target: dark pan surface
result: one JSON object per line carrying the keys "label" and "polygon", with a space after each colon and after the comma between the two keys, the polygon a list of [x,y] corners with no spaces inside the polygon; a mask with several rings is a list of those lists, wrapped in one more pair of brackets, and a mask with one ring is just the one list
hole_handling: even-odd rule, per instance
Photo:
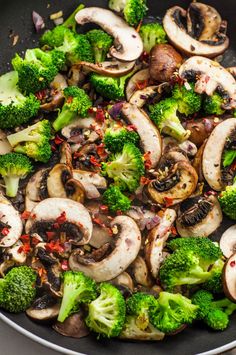
{"label": "dark pan surface", "polygon": [[[123,342],[116,340],[111,340],[107,341],[103,340],[97,341],[95,337],[89,337],[78,340],[61,336],[55,332],[49,327],[36,324],[31,321],[23,314],[15,315],[3,313],[7,317],[21,327],[39,337],[59,346],[65,347],[65,354],[67,349],[91,355],[101,354],[102,355],[120,355],[131,354],[140,355],[147,354],[170,355],[192,355],[212,350],[230,343],[236,340],[236,317],[232,318],[230,327],[225,332],[219,333],[210,331],[201,324],[201,326],[196,325],[173,337],[167,337],[164,341],[157,343],[147,343]],[[16,51],[20,52],[36,46],[38,37],[35,33],[31,18],[31,13],[33,9],[46,18],[52,13],[63,9],[65,19],[78,4],[78,1],[72,0],[0,0],[0,72],[3,73],[10,68],[9,62]],[[229,24],[229,34],[231,46],[229,51],[224,56],[224,65],[231,66],[236,64],[236,49],[235,0],[215,0],[205,2],[211,4],[217,8],[221,14],[223,18],[228,20]],[[179,5],[186,8],[190,1],[184,0],[148,0],[149,9],[149,14],[153,16],[162,16],[167,8],[174,5]],[[88,6],[95,6],[106,7],[107,0],[86,0],[82,2]],[[213,236],[216,241],[225,229],[234,223],[225,220],[219,231]],[[12,38],[8,37],[12,33],[19,35],[19,42],[12,48]],[[47,28],[52,27],[52,22],[47,20]],[[223,349],[211,353],[221,353]],[[230,347],[236,346],[236,343]]]}

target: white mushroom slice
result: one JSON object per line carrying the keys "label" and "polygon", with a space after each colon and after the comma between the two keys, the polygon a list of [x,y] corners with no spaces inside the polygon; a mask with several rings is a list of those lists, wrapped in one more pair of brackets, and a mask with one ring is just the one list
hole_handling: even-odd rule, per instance
{"label": "white mushroom slice", "polygon": [[224,232],[221,237],[219,245],[225,257],[227,258],[231,257],[232,254],[236,253],[236,225],[233,225]]}
{"label": "white mushroom slice", "polygon": [[89,7],[79,11],[75,17],[77,23],[81,25],[92,22],[100,26],[107,32],[114,37],[114,47],[111,47],[110,54],[115,58],[122,61],[127,61],[127,62],[136,60],[142,54],[143,50],[143,44],[140,36],[135,29],[129,26],[122,18],[115,14],[111,11],[106,9],[95,7]]}
{"label": "white mushroom slice", "polygon": [[163,249],[168,238],[171,232],[171,228],[176,218],[176,212],[171,209],[166,209],[162,218],[158,226],[154,227],[148,235],[147,239],[147,243],[145,246],[145,259],[151,273],[154,278],[156,278],[158,274],[160,266],[163,260],[163,254],[162,256]]}
{"label": "white mushroom slice", "polygon": [[227,36],[223,33],[216,34],[222,38],[220,40],[210,41],[200,41],[192,37],[188,34],[186,29],[183,25],[180,20],[182,18],[186,18],[187,12],[182,8],[178,6],[175,6],[167,10],[163,20],[163,25],[169,39],[172,44],[180,50],[189,55],[201,55],[206,57],[213,58],[225,52],[229,45],[229,40]]}
{"label": "white mushroom slice", "polygon": [[124,271],[134,261],[137,256],[141,246],[141,235],[139,230],[136,224],[130,217],[124,216],[116,216],[111,223],[111,227],[117,227],[119,232],[116,238],[114,249],[103,259],[99,261],[94,261],[89,258],[82,257],[77,255],[76,250],[70,257],[69,262],[70,268],[74,271],[80,271],[84,272],[87,276],[91,277],[97,282],[107,281],[113,279]]}
{"label": "white mushroom slice", "polygon": [[46,184],[46,180],[49,170],[48,168],[45,168],[38,171],[30,178],[26,187],[25,202],[25,209],[30,212],[37,204],[39,202],[44,198],[48,196]]}
{"label": "white mushroom slice", "polygon": [[7,139],[7,135],[1,130],[0,131],[0,155],[3,155],[8,153],[12,151],[13,149],[11,145],[10,144]]}
{"label": "white mushroom slice", "polygon": [[107,184],[106,179],[99,174],[97,173],[96,173],[77,169],[73,170],[73,178],[81,183],[84,188],[86,196],[88,199],[92,199],[99,198],[101,193],[97,190],[99,189],[105,189],[107,188]]}
{"label": "white mushroom slice", "polygon": [[95,63],[85,62],[81,61],[78,65],[83,67],[86,71],[90,71],[98,73],[102,75],[113,77],[118,77],[123,76],[131,72],[134,67],[135,63],[135,61],[129,62],[121,62],[117,60],[113,60],[115,61],[107,61],[99,63],[93,64]]}
{"label": "white mushroom slice", "polygon": [[137,91],[140,84],[145,82],[147,84],[150,78],[149,69],[142,69],[134,74],[129,80],[126,86],[126,97],[127,101],[129,101],[132,95]]}
{"label": "white mushroom slice", "polygon": [[4,251],[5,254],[10,256],[10,259],[14,261],[14,262],[18,264],[22,264],[25,263],[27,256],[23,250],[19,250],[21,249],[19,248],[23,246],[23,244],[19,239],[14,245],[8,248]]}
{"label": "white mushroom slice", "polygon": [[137,256],[137,257],[131,265],[130,267],[136,283],[143,286],[148,287],[152,287],[154,284],[154,282],[149,272],[147,265],[145,261],[141,256]]}
{"label": "white mushroom slice", "polygon": [[159,86],[155,85],[156,86],[149,86],[141,90],[138,90],[134,92],[129,101],[129,103],[135,105],[140,108],[144,106],[146,102],[149,98],[154,96],[158,94],[158,90]]}
{"label": "white mushroom slice", "polygon": [[[7,248],[5,247],[10,247],[16,243],[20,237],[22,233],[23,227],[22,220],[21,220],[19,212],[15,209],[7,199],[1,196],[0,197],[0,221],[3,225],[9,226],[8,229],[8,234],[5,236],[1,235],[0,240],[0,247]],[[2,229],[4,228],[3,226]]]}
{"label": "white mushroom slice", "polygon": [[236,130],[236,118],[231,118],[222,122],[218,125],[215,128],[208,139],[203,152],[202,164],[203,172],[205,179],[212,189],[219,191],[223,190],[225,186],[222,180],[221,166],[222,156],[224,149],[225,144],[227,139],[234,130]]}
{"label": "white mushroom slice", "polygon": [[49,198],[42,201],[34,208],[32,212],[33,218],[30,217],[27,221],[25,226],[25,230],[28,235],[31,231],[35,223],[46,222],[55,222],[59,216],[60,217],[62,213],[65,213],[66,218],[66,222],[74,225],[83,235],[81,240],[75,243],[78,245],[88,244],[92,234],[92,221],[90,216],[86,208],[82,204],[75,201],[69,199],[59,198]]}
{"label": "white mushroom slice", "polygon": [[126,272],[123,272],[115,278],[109,281],[113,284],[117,286],[120,286],[128,288],[132,293],[134,289],[133,281],[130,275]]}
{"label": "white mushroom slice", "polygon": [[195,91],[201,94],[205,92],[210,97],[219,86],[224,92],[227,96],[227,102],[223,105],[227,109],[231,109],[236,107],[236,82],[233,76],[223,67],[218,63],[207,58],[199,56],[194,56],[185,61],[182,65],[179,70],[179,76],[183,79],[187,79],[191,77],[195,76],[197,80],[195,86]]}
{"label": "white mushroom slice", "polygon": [[143,149],[145,153],[149,152],[150,156],[151,166],[153,168],[157,165],[160,159],[161,155],[162,147],[161,149],[162,144],[161,137],[159,132],[157,128],[152,122],[144,111],[133,105],[129,103],[125,103],[122,108],[122,113],[130,124],[135,126],[138,133],[140,137],[140,142]]}
{"label": "white mushroom slice", "polygon": [[62,135],[67,138],[70,138],[71,136],[71,132],[75,129],[90,129],[92,124],[93,125],[96,124],[95,118],[89,117],[87,118],[79,118],[74,120],[71,124],[64,127],[61,131]]}
{"label": "white mushroom slice", "polygon": [[199,201],[186,211],[178,218],[176,222],[176,226],[177,230],[181,237],[207,237],[213,233],[220,225],[223,219],[222,212],[218,200],[215,196],[212,195],[206,198],[200,198]]}
{"label": "white mushroom slice", "polygon": [[223,282],[224,292],[227,297],[234,302],[236,302],[236,253],[235,253],[226,261],[223,272]]}
{"label": "white mushroom slice", "polygon": [[191,158],[195,156],[197,154],[198,150],[195,144],[188,140],[185,141],[181,143],[176,140],[175,138],[171,137],[164,137],[162,140],[163,145],[162,149],[162,153],[165,154],[173,150],[173,151],[177,150],[176,151],[180,150],[184,152],[187,156]]}

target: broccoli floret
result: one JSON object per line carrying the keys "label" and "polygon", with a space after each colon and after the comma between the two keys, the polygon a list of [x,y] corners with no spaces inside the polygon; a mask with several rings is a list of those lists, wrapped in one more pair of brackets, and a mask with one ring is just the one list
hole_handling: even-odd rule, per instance
{"label": "broccoli floret", "polygon": [[115,100],[123,99],[125,95],[125,85],[126,81],[129,77],[133,75],[133,70],[132,72],[124,76],[116,78],[112,77],[104,76],[96,73],[92,73],[90,77],[90,81],[93,86],[97,92],[103,96],[103,97]]}
{"label": "broccoli floret", "polygon": [[113,40],[111,36],[102,30],[95,29],[88,32],[87,32],[86,36],[88,39],[93,49],[94,56],[95,60],[95,63],[106,61],[105,60],[108,52],[113,42]]}
{"label": "broccoli floret", "polygon": [[105,132],[103,139],[104,145],[105,143],[105,148],[109,150],[110,152],[114,153],[122,151],[124,144],[129,143],[133,143],[134,145],[138,145],[139,140],[139,136],[137,132],[128,130],[124,127],[114,128],[108,128]]}
{"label": "broccoli floret", "polygon": [[228,149],[224,151],[223,156],[223,167],[225,168],[229,166],[233,163],[236,158],[236,150],[230,149]]}
{"label": "broccoli floret", "polygon": [[202,288],[211,292],[215,294],[219,294],[223,292],[222,277],[222,273],[224,265],[224,264],[223,260],[220,259],[215,262],[210,270],[211,274],[211,276],[203,285],[202,283]]}
{"label": "broccoli floret", "polygon": [[164,333],[160,332],[161,331],[157,329],[150,323],[149,323],[145,330],[141,330],[137,325],[136,322],[136,318],[137,317],[128,315],[125,322],[123,329],[119,337],[123,339],[143,340],[148,341],[162,340],[164,337]]}
{"label": "broccoli floret", "polygon": [[0,306],[7,311],[14,313],[19,313],[24,311],[30,306],[34,299],[36,295],[35,283],[37,276],[33,269],[27,266],[21,266],[19,267],[15,267],[9,271],[5,277],[0,280]]}
{"label": "broccoli floret", "polygon": [[57,131],[61,129],[67,125],[75,118],[79,115],[81,117],[87,117],[89,108],[93,105],[90,99],[83,89],[79,88],[75,86],[70,86],[64,89],[65,102],[57,118],[56,119],[53,123],[53,128]]}
{"label": "broccoli floret", "polygon": [[104,192],[103,197],[103,202],[108,206],[110,211],[113,212],[121,211],[124,212],[130,209],[131,203],[130,199],[121,192],[119,187],[118,186],[110,185],[108,189]]}
{"label": "broccoli floret", "polygon": [[228,186],[227,186],[225,190],[220,193],[219,198],[218,198],[223,212],[226,215],[230,218],[234,220],[236,220],[236,179],[233,184],[234,185]]}
{"label": "broccoli floret", "polygon": [[220,330],[222,331],[226,329],[229,323],[229,318],[227,314],[221,310],[219,309],[212,309],[207,315],[205,319],[204,320],[207,325],[211,328],[215,330]]}
{"label": "broccoli floret", "polygon": [[6,189],[6,195],[10,197],[15,197],[17,194],[20,179],[22,179],[34,169],[28,157],[24,155],[15,153],[8,153],[4,155],[0,155],[0,173],[4,181]]}
{"label": "broccoli floret", "polygon": [[52,59],[53,63],[57,68],[58,71],[62,70],[66,63],[66,58],[65,54],[61,51],[55,49],[50,52]]}
{"label": "broccoli floret", "polygon": [[19,126],[24,123],[25,123],[32,117],[36,115],[40,107],[40,103],[32,93],[28,96],[24,96],[19,90],[17,86],[18,80],[18,74],[15,70],[5,74],[0,77],[0,129],[13,128]]}
{"label": "broccoli floret", "polygon": [[162,44],[167,43],[167,38],[166,33],[162,25],[158,23],[149,23],[141,26],[140,31],[139,33],[142,39],[144,47],[144,51],[149,54],[151,50],[156,44]]}
{"label": "broccoli floret", "polygon": [[188,87],[185,86],[187,85],[180,85],[176,84],[174,87],[172,94],[173,98],[177,101],[178,105],[178,111],[186,116],[192,115],[200,110],[202,100],[201,95],[197,94],[194,90],[194,84],[192,83],[188,83]]}
{"label": "broccoli floret", "polygon": [[78,311],[80,304],[84,303],[88,303],[95,299],[97,294],[96,291],[96,283],[90,278],[86,276],[81,272],[66,271],[63,275],[63,296],[61,305],[58,317],[58,322],[62,322],[72,313]]}
{"label": "broccoli floret", "polygon": [[146,0],[109,0],[109,8],[117,12],[122,12],[127,23],[132,26],[136,26],[138,25],[140,21],[142,21],[146,14],[148,9],[146,4]]}
{"label": "broccoli floret", "polygon": [[139,149],[135,145],[131,143],[125,144],[121,153],[117,153],[113,155],[111,155],[110,160],[106,163],[102,163],[103,174],[114,180],[115,184],[121,188],[121,190],[127,190],[127,189],[131,192],[135,191],[139,185],[140,178],[144,173],[145,169],[144,168],[144,164],[142,155]]}
{"label": "broccoli floret", "polygon": [[198,316],[197,314],[198,319],[203,320],[207,315],[211,306],[213,300],[213,296],[210,292],[203,290],[199,290],[193,295],[192,299],[192,303],[198,306],[199,306],[198,311]]}
{"label": "broccoli floret", "polygon": [[15,152],[25,154],[29,157],[37,161],[46,162],[50,159],[52,153],[51,146],[49,141],[51,138],[51,126],[48,120],[42,120],[31,126],[30,126],[23,130],[8,136],[7,138],[12,147]]}
{"label": "broccoli floret", "polygon": [[128,299],[126,303],[127,311],[128,314],[137,316],[136,317],[136,324],[141,330],[145,330],[148,327],[149,323],[149,315],[150,309],[151,309],[157,306],[157,301],[154,297],[154,296],[146,294],[140,292],[134,294]]}
{"label": "broccoli floret", "polygon": [[19,78],[18,83],[20,90],[24,93],[28,94],[37,92],[46,88],[54,78],[58,72],[58,64],[55,63],[55,52],[53,57],[50,52],[45,52],[38,48],[33,49],[28,49],[23,60],[17,53],[12,60],[13,67],[18,73]]}
{"label": "broccoli floret", "polygon": [[112,285],[108,283],[101,283],[99,287],[99,297],[90,303],[88,307],[89,311],[86,321],[87,326],[93,331],[104,337],[110,338],[111,337],[115,337],[119,335],[121,331],[124,324],[125,318],[125,301],[121,293],[117,288]]}
{"label": "broccoli floret", "polygon": [[205,112],[207,114],[212,115],[210,114],[220,115],[224,114],[225,110],[221,107],[224,103],[224,98],[220,95],[217,93],[215,93],[211,96],[206,96],[203,101],[203,109]]}
{"label": "broccoli floret", "polygon": [[171,98],[167,98],[154,105],[150,107],[150,117],[158,127],[160,131],[175,138],[179,141],[183,141],[187,139],[190,135],[190,131],[184,129],[178,117],[177,118],[178,103],[175,99]]}
{"label": "broccoli floret", "polygon": [[80,4],[71,14],[64,22],[63,25],[64,26],[71,29],[75,32],[76,32],[76,26],[77,24],[75,19],[75,15],[86,6],[82,5],[84,4]]}
{"label": "broccoli floret", "polygon": [[151,322],[156,328],[165,333],[175,332],[182,325],[187,323],[191,324],[195,318],[196,320],[198,310],[198,306],[192,304],[190,299],[187,298],[180,294],[174,294],[166,292],[160,292],[156,308],[150,309],[150,318]]}

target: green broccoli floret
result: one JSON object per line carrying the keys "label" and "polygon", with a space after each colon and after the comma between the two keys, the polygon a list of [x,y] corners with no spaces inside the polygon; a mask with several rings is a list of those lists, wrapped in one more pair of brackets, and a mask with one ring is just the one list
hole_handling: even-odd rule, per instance
{"label": "green broccoli floret", "polygon": [[124,212],[130,209],[131,203],[130,199],[121,192],[119,187],[118,186],[110,185],[108,189],[104,192],[103,197],[103,203],[107,205],[108,206],[110,211],[113,212],[121,211]]}
{"label": "green broccoli floret", "polygon": [[111,337],[115,337],[119,335],[121,331],[124,324],[125,318],[125,301],[121,293],[117,288],[112,285],[108,283],[101,283],[99,287],[99,297],[90,303],[88,307],[89,311],[86,321],[87,326],[93,331],[104,337],[110,338]]}
{"label": "green broccoli floret", "polygon": [[125,85],[126,81],[129,77],[133,75],[133,70],[132,72],[124,76],[116,78],[112,77],[104,76],[96,73],[92,73],[90,77],[90,81],[92,85],[98,93],[102,95],[103,97],[115,100],[123,99],[125,96]]}
{"label": "green broccoli floret", "polygon": [[234,220],[236,220],[236,178],[232,186],[227,186],[225,190],[220,193],[218,200],[219,198],[220,205],[225,215]]}
{"label": "green broccoli floret", "polygon": [[109,8],[117,12],[122,12],[127,23],[131,26],[136,26],[138,25],[140,21],[142,21],[146,14],[148,9],[146,4],[146,0],[109,0]]}
{"label": "green broccoli floret", "polygon": [[223,260],[219,259],[213,265],[210,270],[211,274],[211,276],[203,285],[202,283],[202,288],[211,292],[215,294],[218,294],[223,292],[222,277],[222,275],[224,264]]}
{"label": "green broccoli floret", "polygon": [[82,5],[84,4],[80,4],[71,14],[64,22],[63,25],[64,26],[71,29],[75,32],[76,32],[76,27],[77,23],[75,19],[75,15],[86,6]]}
{"label": "green broccoli floret", "polygon": [[201,320],[205,319],[208,313],[214,298],[213,297],[212,293],[209,292],[204,290],[198,290],[192,297],[192,303],[198,306],[199,305],[197,318]]}
{"label": "green broccoli floret", "polygon": [[102,30],[94,29],[86,33],[86,37],[87,37],[93,49],[94,56],[95,60],[95,63],[106,61],[105,60],[108,52],[113,42],[113,38],[108,34]]}
{"label": "green broccoli floret", "polygon": [[190,131],[184,129],[178,117],[177,118],[178,103],[175,99],[171,98],[167,98],[152,106],[150,106],[150,117],[158,127],[160,131],[175,138],[179,141],[183,141],[187,139],[190,135]]}
{"label": "green broccoli floret", "polygon": [[111,155],[109,160],[107,163],[103,163],[102,166],[103,174],[114,180],[115,184],[121,188],[121,190],[127,190],[127,189],[131,192],[135,191],[139,185],[140,178],[144,173],[145,169],[144,168],[144,164],[142,155],[139,149],[135,145],[131,143],[125,144],[121,153],[117,153],[113,155]]}
{"label": "green broccoli floret", "polygon": [[21,266],[19,267],[15,267],[8,272],[6,276],[2,279],[0,279],[0,305],[3,309],[12,313],[19,313],[24,311],[30,306],[34,299],[36,295],[35,283],[37,276],[33,269],[27,266]]}
{"label": "green broccoli floret", "polygon": [[24,96],[19,90],[17,85],[18,81],[18,74],[15,70],[5,74],[0,77],[0,129],[13,128],[19,126],[24,123],[25,123],[32,117],[36,115],[40,107],[40,103],[32,93],[28,96]]}
{"label": "green broccoli floret", "polygon": [[126,303],[127,311],[128,314],[137,316],[136,317],[136,324],[141,330],[145,330],[148,326],[150,321],[149,320],[149,315],[150,309],[157,307],[157,301],[154,297],[154,296],[139,292],[134,294],[128,299]]}
{"label": "green broccoli floret", "polygon": [[224,103],[224,98],[220,95],[217,93],[215,93],[211,96],[206,96],[203,101],[203,109],[205,112],[207,114],[212,115],[210,114],[220,115],[224,114],[225,110],[221,107]]}
{"label": "green broccoli floret", "polygon": [[18,81],[18,86],[22,92],[28,94],[37,92],[46,88],[54,78],[58,72],[58,65],[55,61],[55,51],[53,57],[50,52],[45,52],[38,48],[33,49],[28,49],[23,60],[17,53],[12,60],[13,67],[18,73],[19,80]]}
{"label": "green broccoli floret", "polygon": [[113,128],[108,128],[105,132],[103,139],[104,145],[105,143],[105,148],[109,150],[110,152],[114,153],[122,151],[124,144],[129,143],[133,143],[134,145],[138,145],[140,139],[138,133],[134,131],[131,131],[123,127],[116,128],[112,127]]}
{"label": "green broccoli floret", "polygon": [[28,157],[24,155],[15,153],[8,153],[4,155],[0,155],[0,175],[2,175],[6,188],[6,195],[10,197],[15,197],[17,194],[20,179],[22,179],[34,169]]}
{"label": "green broccoli floret", "polygon": [[232,149],[228,149],[224,151],[223,156],[223,167],[225,168],[229,166],[233,163],[236,158],[236,150]]}
{"label": "green broccoli floret", "polygon": [[229,323],[229,318],[227,314],[221,310],[216,308],[217,309],[213,309],[209,312],[204,320],[207,325],[211,328],[215,330],[220,330],[222,331],[226,329]]}
{"label": "green broccoli floret", "polygon": [[139,33],[142,39],[144,47],[144,51],[149,54],[151,50],[156,44],[162,44],[167,43],[167,38],[166,33],[162,25],[158,23],[149,23],[141,26]]}
{"label": "green broccoli floret", "polygon": [[58,322],[62,322],[72,313],[78,311],[80,304],[84,303],[88,303],[95,299],[97,295],[96,290],[96,283],[90,278],[86,276],[81,272],[66,271],[63,275],[63,296],[61,305],[58,317]]}
{"label": "green broccoli floret", "polygon": [[58,71],[62,70],[64,67],[66,63],[66,58],[65,53],[64,53],[61,51],[55,49],[51,51],[50,52],[52,59],[53,63],[57,68]]}
{"label": "green broccoli floret", "polygon": [[194,84],[192,83],[188,83],[187,82],[188,86],[187,88],[186,85],[180,85],[176,84],[172,92],[172,97],[177,101],[178,105],[178,111],[186,116],[192,115],[193,114],[197,112],[201,109],[201,105],[202,99],[201,95],[200,95],[194,91]]}
{"label": "green broccoli floret", "polygon": [[65,102],[57,118],[56,119],[53,123],[53,128],[57,131],[61,129],[67,125],[75,118],[79,115],[81,117],[87,117],[89,108],[93,105],[90,99],[83,89],[79,88],[75,86],[70,86],[64,89]]}
{"label": "green broccoli floret", "polygon": [[51,126],[48,120],[42,120],[31,126],[30,126],[23,130],[13,134],[7,136],[7,138],[12,147],[15,152],[25,154],[29,157],[37,161],[46,162],[50,159],[52,153],[51,146],[49,141],[51,138]]}
{"label": "green broccoli floret", "polygon": [[160,292],[159,297],[157,300],[157,304],[156,308],[150,308],[150,320],[153,325],[162,332],[167,333],[174,332],[184,324],[192,324],[193,320],[197,318],[198,306],[192,304],[190,299],[187,298],[180,294],[174,294],[166,292]]}
{"label": "green broccoli floret", "polygon": [[141,330],[137,325],[136,320],[136,316],[132,316],[128,315],[125,322],[122,332],[120,334],[119,338],[124,339],[140,340],[151,341],[162,340],[164,337],[164,333],[157,329],[150,323],[148,325],[145,330]]}

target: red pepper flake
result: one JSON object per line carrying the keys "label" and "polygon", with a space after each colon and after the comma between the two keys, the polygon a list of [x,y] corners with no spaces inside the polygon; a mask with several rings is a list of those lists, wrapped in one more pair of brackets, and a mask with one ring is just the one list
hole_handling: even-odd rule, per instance
{"label": "red pepper flake", "polygon": [[35,237],[33,237],[32,236],[31,241],[32,246],[35,246],[40,243],[40,240]]}
{"label": "red pepper flake", "polygon": [[53,152],[57,151],[57,149],[55,145],[51,144],[51,151]]}
{"label": "red pepper flake", "polygon": [[109,209],[107,205],[100,205],[99,208],[101,211],[101,212],[106,213],[108,213]]}
{"label": "red pepper flake", "polygon": [[168,197],[164,197],[165,202],[165,206],[168,207],[173,205],[173,199]]}
{"label": "red pepper flake", "polygon": [[63,271],[67,271],[69,268],[68,261],[66,260],[62,260],[61,265],[61,267]]}
{"label": "red pepper flake", "polygon": [[27,234],[23,235],[20,237],[20,238],[22,242],[29,242],[30,238],[31,237]]}
{"label": "red pepper flake", "polygon": [[26,220],[30,218],[31,213],[28,211],[24,211],[21,215],[21,219]]}
{"label": "red pepper flake", "polygon": [[52,240],[55,235],[56,235],[56,233],[52,231],[46,231],[47,239],[48,241]]}
{"label": "red pepper flake", "polygon": [[150,156],[151,152],[147,152],[143,155],[144,159],[144,164],[146,169],[149,170],[152,166],[151,159],[150,161]]}
{"label": "red pepper flake", "polygon": [[117,216],[123,215],[123,212],[119,210],[117,210],[116,213]]}
{"label": "red pepper flake", "polygon": [[1,233],[3,236],[7,236],[8,235],[10,231],[9,228],[5,227],[4,227],[1,232]]}
{"label": "red pepper flake", "polygon": [[105,158],[107,157],[107,154],[105,150],[105,146],[104,143],[102,143],[96,147],[97,154],[100,156],[98,157]]}
{"label": "red pepper flake", "polygon": [[95,116],[95,120],[99,122],[104,122],[105,120],[105,113],[103,109],[101,108],[97,108]]}
{"label": "red pepper flake", "polygon": [[55,252],[60,253],[64,252],[64,246],[61,245],[59,241],[59,240],[54,241],[53,239],[52,241],[49,242],[51,243],[47,243],[45,247],[46,249],[47,250],[51,252]]}
{"label": "red pepper flake", "polygon": [[24,244],[24,245],[19,247],[18,250],[19,253],[25,252],[23,253],[28,254],[30,252],[31,248],[30,244],[28,243]]}
{"label": "red pepper flake", "polygon": [[90,156],[90,160],[91,164],[97,167],[101,167],[101,162],[100,164],[94,156]]}
{"label": "red pepper flake", "polygon": [[171,234],[175,236],[178,234],[176,229],[173,225],[170,230],[171,230]]}
{"label": "red pepper flake", "polygon": [[66,102],[70,104],[71,102],[72,104],[73,98],[72,96],[71,96],[67,98]]}
{"label": "red pepper flake", "polygon": [[65,140],[60,137],[58,136],[60,135],[56,135],[54,141],[56,145],[59,145],[63,143],[64,141]]}
{"label": "red pepper flake", "polygon": [[107,229],[109,236],[113,236],[113,232],[111,228],[108,227]]}
{"label": "red pepper flake", "polygon": [[41,101],[46,97],[47,93],[47,92],[45,89],[40,91],[36,93],[35,94],[36,98]]}
{"label": "red pepper flake", "polygon": [[38,274],[40,278],[45,274],[47,273],[45,269],[43,268],[39,268],[38,270]]}
{"label": "red pepper flake", "polygon": [[66,220],[66,213],[67,212],[63,211],[60,216],[56,219],[56,222],[59,224],[63,224]]}
{"label": "red pepper flake", "polygon": [[59,229],[60,227],[59,223],[54,223],[53,226],[54,229]]}
{"label": "red pepper flake", "polygon": [[142,90],[148,86],[148,80],[141,80],[136,82],[136,86],[137,90]]}
{"label": "red pepper flake", "polygon": [[149,184],[151,180],[148,178],[144,176],[143,175],[140,179],[140,183],[141,185],[145,185]]}
{"label": "red pepper flake", "polygon": [[230,264],[231,267],[235,267],[236,263],[235,261],[231,261]]}
{"label": "red pepper flake", "polygon": [[105,224],[100,220],[101,219],[97,217],[93,217],[92,219],[94,223],[100,226],[103,226]]}
{"label": "red pepper flake", "polygon": [[36,214],[31,214],[30,216],[32,219],[36,219]]}
{"label": "red pepper flake", "polygon": [[126,129],[131,132],[132,131],[137,131],[137,127],[134,125],[128,125],[127,124]]}

